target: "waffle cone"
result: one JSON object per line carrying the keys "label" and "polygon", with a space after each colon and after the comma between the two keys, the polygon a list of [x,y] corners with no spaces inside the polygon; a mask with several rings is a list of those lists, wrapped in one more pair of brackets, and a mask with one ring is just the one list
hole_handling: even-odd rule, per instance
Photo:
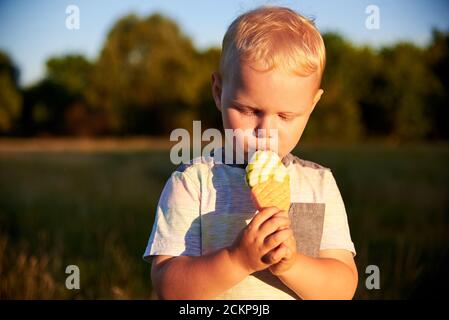
{"label": "waffle cone", "polygon": [[288,211],[291,202],[290,197],[290,185],[288,176],[281,182],[279,182],[272,177],[267,180],[267,181],[256,184],[251,190],[252,197],[256,205],[259,210],[263,208],[270,207],[274,206],[281,210]]}

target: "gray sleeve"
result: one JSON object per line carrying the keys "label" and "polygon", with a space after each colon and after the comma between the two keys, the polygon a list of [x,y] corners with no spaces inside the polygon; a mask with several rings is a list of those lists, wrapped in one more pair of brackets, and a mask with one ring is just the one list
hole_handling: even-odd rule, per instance
{"label": "gray sleeve", "polygon": [[185,171],[181,172],[175,171],[167,182],[163,190],[159,200],[152,229],[143,258],[150,263],[152,256],[159,255],[180,256],[178,255],[193,256],[201,256],[201,236],[200,213],[200,194],[198,185]]}

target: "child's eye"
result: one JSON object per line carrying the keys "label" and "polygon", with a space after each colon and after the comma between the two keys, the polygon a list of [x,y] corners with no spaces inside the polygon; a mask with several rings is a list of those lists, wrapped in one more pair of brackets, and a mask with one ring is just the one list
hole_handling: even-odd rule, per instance
{"label": "child's eye", "polygon": [[280,118],[284,121],[288,122],[293,120],[295,118],[291,116],[279,115]]}
{"label": "child's eye", "polygon": [[241,110],[239,111],[245,115],[250,116],[255,116],[258,114],[254,111],[250,110]]}

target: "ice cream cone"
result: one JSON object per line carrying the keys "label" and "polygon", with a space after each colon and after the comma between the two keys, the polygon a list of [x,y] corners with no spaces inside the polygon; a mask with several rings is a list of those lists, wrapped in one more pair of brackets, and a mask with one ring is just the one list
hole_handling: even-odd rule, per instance
{"label": "ice cream cone", "polygon": [[286,168],[276,153],[271,151],[264,151],[260,150],[253,154],[246,169],[246,181],[251,190],[252,197],[258,210],[268,207],[274,206],[281,210],[288,211],[290,206],[290,185],[289,176]]}

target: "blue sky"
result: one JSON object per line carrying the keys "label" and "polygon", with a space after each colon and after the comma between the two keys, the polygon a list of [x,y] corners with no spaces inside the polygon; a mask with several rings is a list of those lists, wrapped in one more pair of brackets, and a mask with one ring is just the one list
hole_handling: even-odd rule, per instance
{"label": "blue sky", "polygon": [[[190,35],[198,49],[214,45],[219,46],[223,35],[228,25],[238,14],[262,4],[273,4],[287,6],[298,11],[307,16],[314,17],[320,31],[338,31],[356,44],[368,44],[378,47],[404,40],[411,41],[424,46],[430,38],[432,26],[445,30],[449,30],[449,1],[441,0],[428,1],[422,0],[324,0],[270,1],[252,0],[248,1],[164,0],[143,1],[135,0],[126,1],[110,0],[50,0],[46,1],[0,0],[0,49],[9,53],[21,72],[20,81],[22,85],[28,85],[42,78],[45,68],[45,62],[49,56],[70,53],[81,53],[92,59],[96,58],[103,44],[108,31],[119,17],[132,12],[142,16],[158,11],[176,20],[186,34]],[[71,4],[78,5],[80,12],[80,30],[69,30],[65,27],[66,7]],[[380,30],[369,30],[364,26],[367,16],[366,7],[373,4],[378,6],[380,11]]]}

